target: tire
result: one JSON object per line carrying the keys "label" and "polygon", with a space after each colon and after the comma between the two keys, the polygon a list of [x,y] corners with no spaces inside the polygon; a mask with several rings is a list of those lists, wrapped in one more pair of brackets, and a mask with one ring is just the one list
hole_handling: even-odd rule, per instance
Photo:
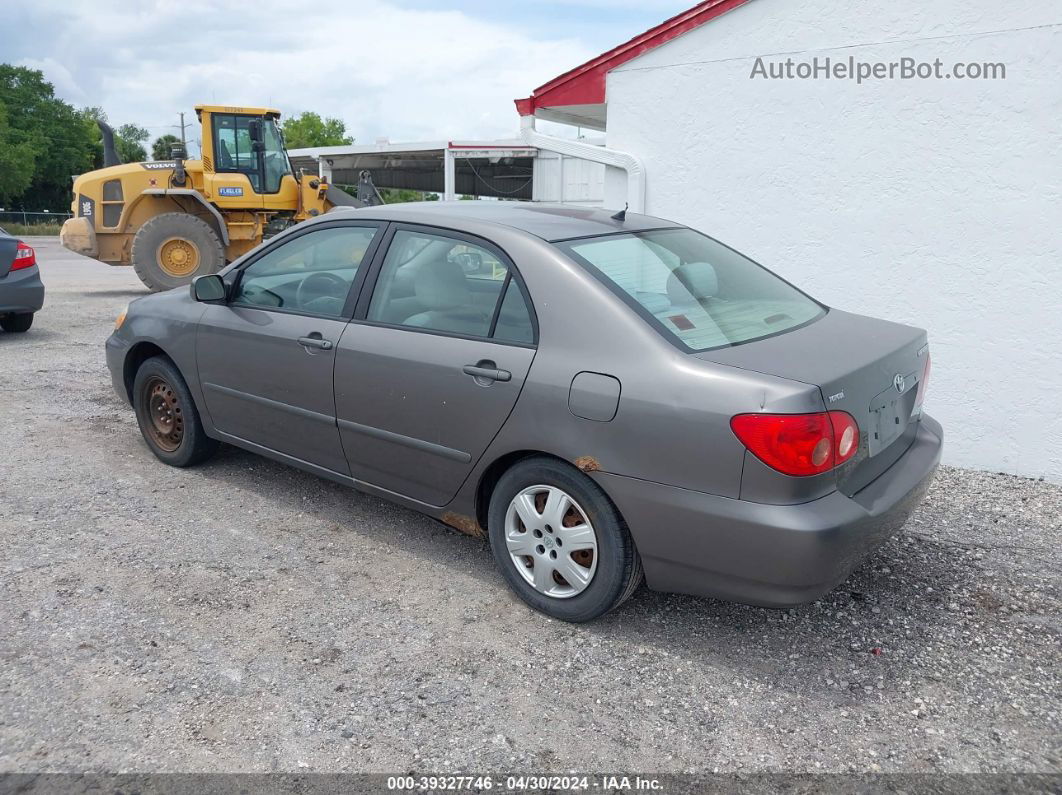
{"label": "tire", "polygon": [[[642,581],[641,561],[626,525],[610,499],[593,480],[570,465],[553,458],[535,457],[521,460],[502,476],[491,495],[488,517],[488,535],[495,560],[511,589],[532,608],[561,620],[576,623],[590,621],[619,606],[633,594]],[[565,579],[562,570],[578,572],[572,580],[588,577],[588,581],[572,583]],[[596,549],[586,549],[592,535]],[[558,509],[550,508],[550,500],[556,498]],[[569,551],[563,549],[564,538],[569,538]],[[522,521],[532,511],[529,522]]]}
{"label": "tire", "polygon": [[26,332],[31,328],[34,317],[34,313],[21,313],[19,314],[10,314],[0,317],[0,326],[5,332],[14,333],[22,333]]}
{"label": "tire", "polygon": [[225,263],[223,246],[213,228],[206,222],[192,215],[177,213],[167,213],[152,218],[139,229],[133,239],[131,255],[134,268],[141,281],[152,291],[166,290],[188,284],[198,276],[218,272]]}
{"label": "tire", "polygon": [[137,370],[133,387],[133,404],[140,430],[149,448],[164,463],[176,467],[190,467],[205,461],[215,453],[221,443],[207,436],[191,394],[183,378],[173,363],[165,357],[157,356],[145,360]]}

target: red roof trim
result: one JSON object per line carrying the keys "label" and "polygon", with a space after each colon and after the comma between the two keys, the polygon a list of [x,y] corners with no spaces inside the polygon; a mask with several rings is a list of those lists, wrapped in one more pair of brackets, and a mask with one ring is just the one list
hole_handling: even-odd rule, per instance
{"label": "red roof trim", "polygon": [[587,104],[601,104],[605,102],[605,77],[609,71],[743,4],[749,0],[706,0],[684,12],[536,88],[529,98],[514,100],[520,116],[533,115],[537,108]]}

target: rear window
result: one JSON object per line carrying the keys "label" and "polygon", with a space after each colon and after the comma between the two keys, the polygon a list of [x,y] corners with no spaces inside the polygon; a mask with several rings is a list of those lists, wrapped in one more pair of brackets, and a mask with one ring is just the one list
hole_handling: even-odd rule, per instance
{"label": "rear window", "polygon": [[652,324],[693,352],[730,346],[771,336],[808,324],[825,314],[824,307],[753,261],[713,239],[689,229],[666,229],[610,235],[561,242],[556,245],[649,318]]}

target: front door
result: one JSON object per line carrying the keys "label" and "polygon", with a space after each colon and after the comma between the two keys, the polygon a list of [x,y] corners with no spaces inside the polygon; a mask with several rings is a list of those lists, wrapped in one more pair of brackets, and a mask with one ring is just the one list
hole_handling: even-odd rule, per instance
{"label": "front door", "polygon": [[229,113],[212,113],[210,120],[213,133],[211,144],[213,155],[213,169],[209,169],[204,175],[208,192],[213,202],[223,209],[251,209],[264,207],[263,192],[262,153],[257,149],[251,135],[250,126],[258,117],[252,115]]}
{"label": "front door", "polygon": [[437,507],[450,501],[511,413],[535,355],[535,331],[526,293],[512,265],[500,251],[484,241],[434,229],[400,226],[395,229],[364,317],[353,321],[340,341],[336,357],[335,388],[338,427],[354,478]]}
{"label": "front door", "polygon": [[339,474],[350,475],[336,425],[332,378],[336,351],[352,309],[352,286],[378,231],[377,225],[338,223],[287,236],[240,271],[228,304],[208,306],[198,326],[196,347],[199,376],[210,418],[218,430],[242,441]]}

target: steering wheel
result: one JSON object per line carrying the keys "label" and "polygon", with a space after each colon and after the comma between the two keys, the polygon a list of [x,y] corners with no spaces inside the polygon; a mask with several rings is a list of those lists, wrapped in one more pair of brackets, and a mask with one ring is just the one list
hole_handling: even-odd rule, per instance
{"label": "steering wheel", "polygon": [[316,272],[308,275],[299,283],[296,292],[296,305],[300,308],[305,309],[308,303],[323,298],[330,298],[343,303],[349,290],[348,282],[333,273],[325,272]]}

